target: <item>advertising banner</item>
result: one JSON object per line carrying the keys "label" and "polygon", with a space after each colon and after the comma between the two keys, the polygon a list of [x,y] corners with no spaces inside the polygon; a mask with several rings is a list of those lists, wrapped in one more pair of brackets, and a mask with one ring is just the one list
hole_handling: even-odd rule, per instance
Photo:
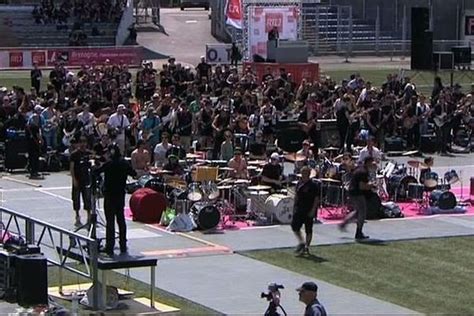
{"label": "advertising banner", "polygon": [[254,6],[250,8],[249,13],[248,47],[248,59],[251,60],[253,55],[257,54],[264,58],[267,58],[267,50],[268,32],[274,28],[277,27],[279,35],[279,39],[297,40],[298,20],[298,11],[297,6],[265,7]]}
{"label": "advertising banner", "polygon": [[319,81],[320,77],[319,63],[311,63],[291,64],[269,63],[263,63],[245,62],[243,68],[250,67],[257,76],[260,82],[266,74],[270,71],[274,77],[278,77],[282,68],[293,77],[293,81],[299,85],[303,79],[313,82],[315,81]]}
{"label": "advertising banner", "polygon": [[242,5],[242,0],[227,0],[226,9],[226,24],[234,27],[238,29],[242,29],[243,14]]}
{"label": "advertising banner", "polygon": [[474,11],[470,10],[471,11],[466,11],[461,29],[463,30],[462,34],[464,35],[464,39],[467,41],[471,42],[471,47],[474,46]]}
{"label": "advertising banner", "polygon": [[206,47],[206,62],[210,64],[230,64],[231,60],[230,58],[231,52],[231,44],[207,44]]}
{"label": "advertising banner", "polygon": [[119,64],[127,64],[131,66],[138,66],[142,63],[143,54],[142,47],[107,47],[103,48],[99,47],[84,48],[72,47],[65,47],[63,48],[46,48],[24,49],[8,48],[0,49],[0,68],[6,69],[11,68],[32,68],[34,63],[37,63],[39,67],[50,67],[54,66],[56,62],[60,61],[64,62],[67,66],[76,67],[83,65],[89,65],[93,63],[101,64],[108,60],[112,63]]}

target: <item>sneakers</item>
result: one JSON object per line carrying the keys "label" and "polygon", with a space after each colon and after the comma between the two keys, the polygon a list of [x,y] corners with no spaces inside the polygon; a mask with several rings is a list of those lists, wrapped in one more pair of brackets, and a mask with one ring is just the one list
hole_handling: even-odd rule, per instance
{"label": "sneakers", "polygon": [[74,226],[77,228],[81,227],[82,225],[80,216],[76,215],[75,220]]}
{"label": "sneakers", "polygon": [[338,223],[338,227],[341,232],[345,232],[347,231],[346,229],[346,225],[344,223],[340,223],[339,225]]}
{"label": "sneakers", "polygon": [[369,239],[370,237],[366,235],[365,235],[362,233],[358,234],[357,235],[356,233],[355,238],[357,241]]}
{"label": "sneakers", "polygon": [[298,245],[295,250],[295,254],[300,255],[304,252],[305,248],[305,244],[302,243]]}
{"label": "sneakers", "polygon": [[303,251],[303,254],[306,255],[310,255],[309,247],[306,247],[306,245]]}

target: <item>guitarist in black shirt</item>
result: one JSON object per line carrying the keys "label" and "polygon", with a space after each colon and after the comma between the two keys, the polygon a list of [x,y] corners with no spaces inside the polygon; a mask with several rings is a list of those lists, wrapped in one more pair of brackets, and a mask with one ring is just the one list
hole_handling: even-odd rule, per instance
{"label": "guitarist in black shirt", "polygon": [[451,128],[451,118],[448,112],[448,105],[443,96],[441,96],[438,102],[434,108],[434,115],[433,119],[435,124],[435,130],[437,137],[438,145],[438,149],[441,154],[447,154],[450,148],[451,140],[450,134]]}

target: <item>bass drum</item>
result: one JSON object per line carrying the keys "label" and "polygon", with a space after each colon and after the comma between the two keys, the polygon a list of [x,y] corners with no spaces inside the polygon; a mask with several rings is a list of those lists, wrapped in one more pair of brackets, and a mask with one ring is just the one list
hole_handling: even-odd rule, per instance
{"label": "bass drum", "polygon": [[442,210],[448,210],[453,209],[455,208],[457,203],[455,195],[452,192],[448,191],[443,191],[435,190],[431,193],[430,198],[430,206],[437,207]]}
{"label": "bass drum", "polygon": [[369,197],[367,197],[367,214],[366,218],[369,219],[380,219],[385,217],[383,212],[382,209],[382,203],[380,197],[375,193],[371,193]]}
{"label": "bass drum", "polygon": [[268,197],[265,202],[266,212],[267,217],[272,218],[282,224],[290,224],[292,221],[294,205],[294,199],[288,196],[279,194],[275,194]]}
{"label": "bass drum", "polygon": [[194,222],[198,229],[203,230],[208,230],[213,229],[219,225],[221,215],[218,209],[213,205],[205,203],[196,203],[191,207],[191,211],[190,213]]}
{"label": "bass drum", "polygon": [[394,199],[396,195],[398,201],[400,199],[404,200],[408,197],[407,193],[409,184],[412,183],[416,183],[418,182],[415,177],[407,175],[393,175],[388,179],[387,186],[387,191],[390,197]]}

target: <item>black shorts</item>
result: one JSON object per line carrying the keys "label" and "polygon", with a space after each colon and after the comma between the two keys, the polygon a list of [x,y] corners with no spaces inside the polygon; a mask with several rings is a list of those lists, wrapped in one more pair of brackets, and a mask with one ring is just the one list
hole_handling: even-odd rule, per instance
{"label": "black shorts", "polygon": [[307,234],[309,234],[313,232],[313,226],[314,218],[309,216],[305,213],[295,212],[292,219],[291,227],[294,232],[296,232],[300,230],[304,223],[306,235]]}

